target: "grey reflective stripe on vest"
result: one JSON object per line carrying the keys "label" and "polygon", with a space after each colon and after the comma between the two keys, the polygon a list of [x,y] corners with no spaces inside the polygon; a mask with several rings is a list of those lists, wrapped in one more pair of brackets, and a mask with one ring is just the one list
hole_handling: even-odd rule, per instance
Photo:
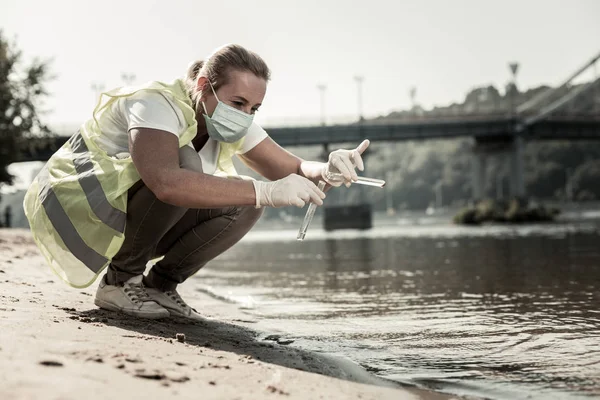
{"label": "grey reflective stripe on vest", "polygon": [[126,220],[126,213],[113,207],[109,202],[97,177],[93,172],[94,168],[88,149],[83,138],[78,131],[69,140],[74,156],[73,160],[78,176],[78,180],[85,194],[91,208],[99,219],[105,224],[120,233],[124,233]]}
{"label": "grey reflective stripe on vest", "polygon": [[55,229],[71,253],[91,270],[97,274],[109,260],[96,252],[85,243],[75,228],[51,187],[48,176],[47,167],[44,167],[38,175],[38,183],[40,186],[40,191],[39,195],[47,216]]}

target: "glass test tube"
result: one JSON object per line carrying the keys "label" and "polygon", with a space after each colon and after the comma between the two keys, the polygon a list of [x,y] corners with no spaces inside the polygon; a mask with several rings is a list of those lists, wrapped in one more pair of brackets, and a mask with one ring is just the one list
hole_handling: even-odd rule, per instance
{"label": "glass test tube", "polygon": [[[386,183],[384,180],[369,178],[358,176],[358,180],[351,183],[354,184],[358,184],[378,187],[383,188]],[[327,172],[327,179],[330,179],[332,181],[343,182],[344,178],[341,173],[337,173]]]}
{"label": "glass test tube", "polygon": [[369,178],[359,176],[357,181],[353,182],[353,184],[360,184],[364,185],[380,187],[380,188],[384,187],[386,183],[384,180]]}
{"label": "glass test tube", "polygon": [[[306,214],[299,231],[297,238],[297,240],[301,241],[305,238],[307,230],[314,216],[317,206],[316,204],[311,202],[308,207]],[[321,191],[325,188],[326,182],[322,181],[319,181],[318,187]]]}

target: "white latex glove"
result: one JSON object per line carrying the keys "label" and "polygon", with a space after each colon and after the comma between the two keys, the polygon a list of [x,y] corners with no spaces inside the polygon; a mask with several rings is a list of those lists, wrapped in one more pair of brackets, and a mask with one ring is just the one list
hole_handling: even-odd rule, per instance
{"label": "white latex glove", "polygon": [[253,181],[256,194],[256,207],[258,208],[262,206],[281,207],[293,205],[302,208],[307,202],[312,202],[318,205],[322,205],[325,194],[310,180],[296,174],[292,174],[284,178],[273,182]]}
{"label": "white latex glove", "polygon": [[364,140],[356,149],[348,150],[341,149],[331,152],[327,163],[322,171],[322,176],[325,181],[332,186],[338,187],[344,184],[348,187],[350,186],[352,182],[358,179],[355,169],[357,167],[360,171],[364,171],[364,164],[361,156],[368,147],[371,142],[368,140]]}

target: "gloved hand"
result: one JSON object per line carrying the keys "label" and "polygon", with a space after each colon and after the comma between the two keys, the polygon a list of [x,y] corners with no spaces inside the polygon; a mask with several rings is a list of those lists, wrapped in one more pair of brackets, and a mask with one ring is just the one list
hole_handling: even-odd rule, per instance
{"label": "gloved hand", "polygon": [[301,208],[310,201],[318,205],[322,205],[325,194],[310,180],[296,174],[292,174],[284,178],[273,182],[253,181],[256,194],[256,207],[264,206],[281,207],[293,205]]}
{"label": "gloved hand", "polygon": [[333,186],[338,187],[344,184],[348,187],[350,186],[352,182],[358,179],[355,168],[357,168],[361,171],[365,170],[361,155],[368,147],[371,141],[367,140],[364,140],[356,149],[350,150],[339,149],[330,153],[328,162],[327,163],[321,174],[324,180],[329,184]]}

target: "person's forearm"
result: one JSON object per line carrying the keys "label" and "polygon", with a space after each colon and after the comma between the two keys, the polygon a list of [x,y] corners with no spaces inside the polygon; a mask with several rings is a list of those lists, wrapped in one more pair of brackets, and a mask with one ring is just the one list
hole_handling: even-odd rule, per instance
{"label": "person's forearm", "polygon": [[160,200],[166,203],[185,208],[220,208],[234,206],[247,206],[256,204],[256,196],[252,182],[243,180],[218,177],[184,169],[178,169],[167,172],[163,178],[159,193],[155,193]]}

